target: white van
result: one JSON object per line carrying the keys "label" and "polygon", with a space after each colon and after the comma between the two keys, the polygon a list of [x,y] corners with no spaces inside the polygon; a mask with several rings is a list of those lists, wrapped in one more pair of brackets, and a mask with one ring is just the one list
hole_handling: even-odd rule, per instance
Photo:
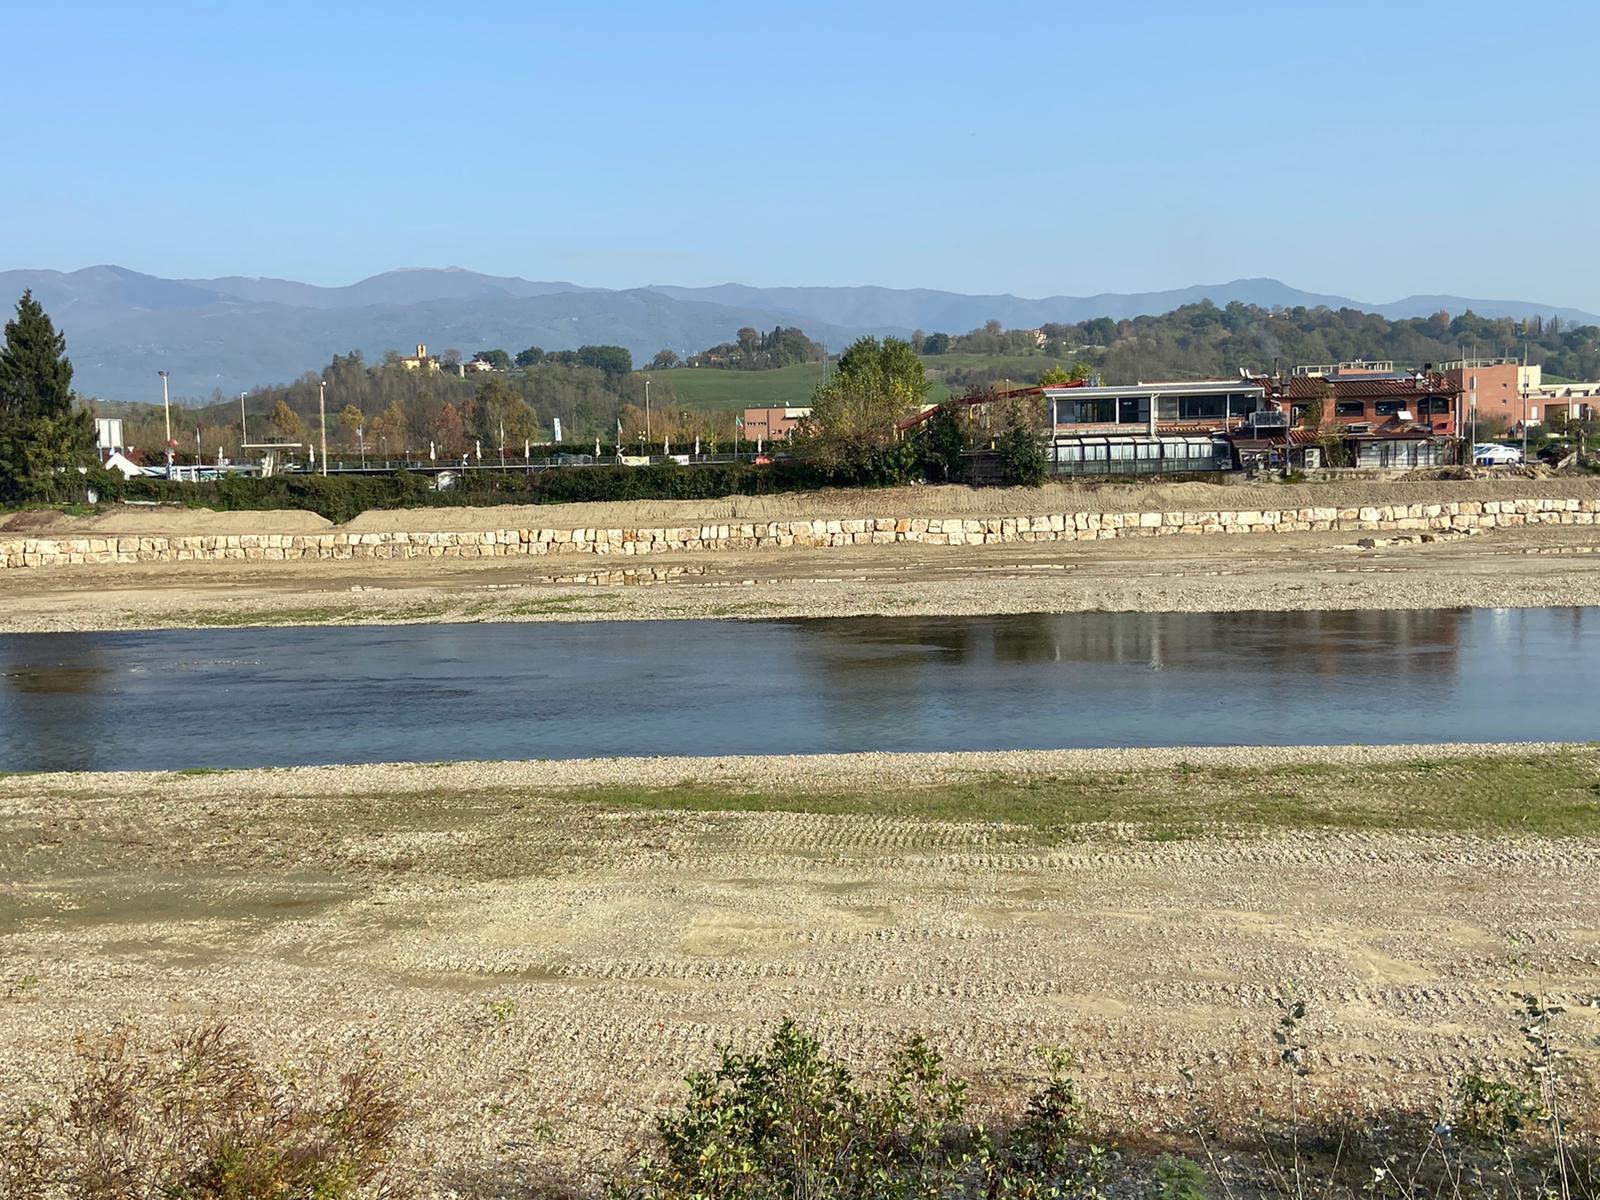
{"label": "white van", "polygon": [[1474,465],[1488,467],[1522,465],[1524,461],[1521,451],[1515,448],[1493,443],[1474,445],[1473,456]]}

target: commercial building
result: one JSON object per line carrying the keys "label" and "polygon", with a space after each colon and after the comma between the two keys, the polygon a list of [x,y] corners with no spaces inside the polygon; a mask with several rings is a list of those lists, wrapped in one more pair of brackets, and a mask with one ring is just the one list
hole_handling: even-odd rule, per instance
{"label": "commercial building", "polygon": [[1217,380],[1145,383],[1126,386],[1066,386],[1041,388],[1052,436],[1050,450],[1054,472],[1063,475],[1127,475],[1230,470],[1235,460],[1229,436],[1267,408],[1267,390],[1261,382],[1240,378]]}
{"label": "commercial building", "polygon": [[1453,462],[1459,419],[1460,389],[1446,373],[1427,369],[1415,372],[1337,371],[1327,374],[1296,371],[1286,378],[1261,380],[1273,404],[1285,414],[1292,444],[1306,448],[1301,452],[1306,466],[1341,466],[1385,470],[1405,470]]}
{"label": "commercial building", "polygon": [[770,442],[789,439],[798,426],[813,411],[808,407],[767,407],[744,409],[742,435],[743,440]]}
{"label": "commercial building", "polygon": [[1541,390],[1542,372],[1538,365],[1526,365],[1512,357],[1462,359],[1443,363],[1440,369],[1464,396],[1463,424],[1470,424],[1475,413],[1476,421],[1481,427],[1501,430],[1520,429],[1524,420],[1530,425],[1541,423],[1544,404],[1531,395]]}
{"label": "commercial building", "polygon": [[1590,420],[1600,414],[1600,382],[1576,382],[1572,383],[1544,383],[1529,391],[1527,398],[1530,410],[1540,412],[1540,422],[1553,422],[1573,420]]}

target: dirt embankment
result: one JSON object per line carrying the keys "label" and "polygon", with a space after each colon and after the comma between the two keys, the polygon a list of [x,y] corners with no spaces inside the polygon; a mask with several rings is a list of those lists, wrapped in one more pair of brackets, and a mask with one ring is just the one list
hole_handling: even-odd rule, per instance
{"label": "dirt embankment", "polygon": [[40,510],[17,512],[0,519],[0,536],[67,538],[105,536],[221,536],[255,534],[314,534],[334,527],[330,521],[314,512],[296,510],[246,511],[217,511],[169,505],[117,505],[87,518]]}
{"label": "dirt embankment", "polygon": [[[1054,483],[1038,488],[974,488],[962,486],[912,486],[889,489],[839,489],[766,496],[733,496],[715,500],[604,502],[535,506],[462,507],[367,511],[342,527],[353,532],[435,532],[519,528],[634,527],[728,521],[763,521],[892,515],[909,518],[966,515],[1002,516],[1056,512],[1115,512],[1229,509],[1268,510],[1314,506],[1350,507],[1542,496],[1579,499],[1600,497],[1600,478],[1516,475],[1501,478],[1452,480],[1413,478],[1285,484],[1185,482],[1160,484]],[[173,506],[118,506],[88,518],[33,511],[12,514],[0,522],[0,534],[60,538],[105,535],[191,536],[313,533],[336,528],[319,514],[301,511],[217,512]]]}
{"label": "dirt embankment", "polygon": [[1398,479],[1295,484],[1206,483],[1128,484],[1054,483],[1038,488],[981,488],[926,485],[874,490],[838,489],[767,496],[736,496],[706,501],[649,501],[365,512],[345,527],[359,532],[427,532],[498,528],[577,527],[622,527],[699,522],[851,518],[887,514],[912,518],[975,514],[998,516],[1061,512],[1107,512],[1227,509],[1268,510],[1314,506],[1350,507],[1540,496],[1585,498],[1600,497],[1600,478],[1510,478],[1487,480]]}

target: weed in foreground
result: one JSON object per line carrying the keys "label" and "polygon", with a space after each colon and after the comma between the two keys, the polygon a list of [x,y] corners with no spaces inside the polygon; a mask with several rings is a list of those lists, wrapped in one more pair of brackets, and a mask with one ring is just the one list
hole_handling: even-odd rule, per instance
{"label": "weed in foreground", "polygon": [[259,1064],[241,1040],[214,1024],[157,1044],[139,1043],[127,1028],[78,1046],[81,1075],[58,1108],[35,1106],[0,1121],[0,1200],[157,1200],[400,1200],[410,1191],[393,1158],[405,1112],[396,1085],[375,1062],[358,1063],[330,1082],[272,1071]]}

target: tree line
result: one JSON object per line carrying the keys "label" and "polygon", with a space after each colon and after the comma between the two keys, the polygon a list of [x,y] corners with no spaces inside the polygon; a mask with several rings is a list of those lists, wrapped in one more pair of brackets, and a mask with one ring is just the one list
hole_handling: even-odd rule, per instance
{"label": "tree line", "polygon": [[[1048,359],[1086,362],[1110,384],[1132,383],[1141,379],[1229,377],[1242,367],[1261,374],[1302,364],[1380,358],[1411,368],[1464,357],[1524,355],[1553,379],[1584,380],[1600,378],[1600,328],[1538,317],[1522,320],[1483,317],[1471,312],[1395,320],[1358,310],[1298,307],[1271,309],[1235,302],[1222,306],[1204,300],[1161,315],[1115,320],[1103,317],[1072,324],[1047,323],[1035,330],[1004,330],[996,320],[966,334],[916,333],[909,344],[922,355],[1035,356]],[[999,377],[985,367],[946,371],[946,380],[958,386],[994,382]]]}
{"label": "tree line", "polygon": [[700,367],[731,370],[767,370],[823,360],[825,352],[823,345],[809,338],[800,328],[779,326],[768,333],[749,326],[738,329],[734,341],[721,343],[684,359],[671,349],[662,349],[650,360],[649,369],[664,370],[680,367]]}
{"label": "tree line", "polygon": [[[259,387],[239,400],[214,395],[210,404],[173,410],[179,462],[239,453],[242,427],[252,443],[272,440],[320,445],[319,404],[326,400],[329,453],[345,456],[361,452],[380,457],[425,456],[431,448],[440,459],[505,448],[520,457],[525,442],[549,442],[559,419],[564,439],[615,438],[617,422],[644,404],[644,380],[631,372],[631,356],[623,347],[599,346],[547,353],[533,346],[515,357],[495,349],[475,356],[496,369],[467,374],[408,368],[393,351],[374,366],[357,350],[333,357],[328,366],[288,384]],[[160,461],[165,418],[160,407],[142,404],[102,404],[103,413],[124,417],[124,436],[136,461]],[[651,398],[671,407],[676,400],[670,387],[657,383]]]}

